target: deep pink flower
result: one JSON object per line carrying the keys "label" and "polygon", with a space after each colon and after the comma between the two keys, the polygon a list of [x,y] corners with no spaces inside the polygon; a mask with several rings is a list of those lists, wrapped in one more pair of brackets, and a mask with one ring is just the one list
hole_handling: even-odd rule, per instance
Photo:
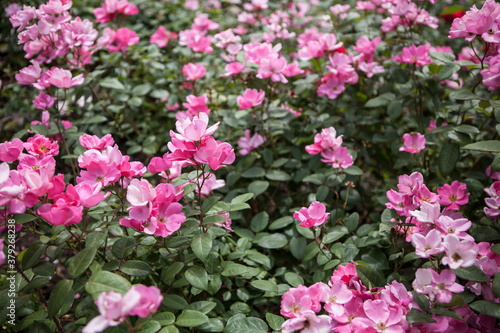
{"label": "deep pink flower", "polygon": [[40,110],[46,110],[52,107],[57,99],[58,98],[45,94],[42,90],[37,96],[33,102],[33,103],[35,107],[36,108]]}
{"label": "deep pink flower", "polygon": [[226,73],[219,75],[222,77],[226,77],[236,75],[243,72],[245,70],[250,69],[249,67],[245,67],[245,65],[238,62],[233,62],[226,65],[225,68]]}
{"label": "deep pink flower", "polygon": [[171,39],[175,39],[179,36],[176,33],[165,30],[167,29],[163,26],[160,26],[156,31],[156,32],[151,35],[150,39],[150,43],[152,44],[154,43],[158,45],[158,47],[162,48],[166,46],[168,46],[167,45]]}
{"label": "deep pink flower", "polygon": [[75,186],[75,190],[77,191],[81,201],[81,205],[87,208],[94,207],[106,198],[110,193],[106,195],[104,193],[100,192],[102,187],[102,183],[96,183],[92,184],[88,183],[81,183]]}
{"label": "deep pink flower", "polygon": [[290,319],[286,321],[282,324],[281,331],[284,333],[291,333],[299,331],[306,333],[306,332],[317,333],[330,333],[332,328],[332,318],[326,315],[321,315],[317,316],[313,311],[307,310],[303,312],[301,317]]}
{"label": "deep pink flower", "polygon": [[156,313],[163,299],[160,290],[156,286],[152,286],[148,287],[144,285],[135,285],[126,293],[130,293],[132,289],[140,295],[140,299],[136,304],[130,311],[127,315],[136,315],[142,318],[145,318],[149,316],[149,314]]}
{"label": "deep pink flower", "polygon": [[340,147],[334,150],[323,150],[321,153],[322,157],[321,161],[332,165],[333,168],[340,168],[345,169],[354,164],[352,155],[348,152],[347,147]]}
{"label": "deep pink flower", "polygon": [[249,89],[247,88],[242,95],[241,95],[237,97],[237,101],[240,106],[240,110],[252,108],[252,107],[260,105],[264,100],[265,96],[265,92],[262,90],[253,89]]}
{"label": "deep pink flower", "polygon": [[404,146],[399,148],[400,151],[405,151],[413,154],[418,153],[423,149],[425,148],[426,141],[425,136],[419,133],[407,133],[403,135]]}
{"label": "deep pink flower", "polygon": [[203,35],[202,33],[196,30],[184,30],[179,33],[179,45],[183,46],[187,46],[195,52],[206,53],[212,53],[213,49],[211,46],[211,37]]}
{"label": "deep pink flower", "polygon": [[287,65],[286,59],[277,57],[266,57],[261,60],[259,68],[256,77],[262,79],[270,77],[273,82],[278,82],[287,83],[288,81],[282,72]]}
{"label": "deep pink flower", "polygon": [[447,184],[444,184],[443,187],[438,187],[437,191],[439,195],[440,199],[440,205],[446,206],[446,209],[455,210],[460,209],[460,206],[467,204],[470,193],[465,193],[467,188],[466,184],[457,181],[453,181],[451,185]]}
{"label": "deep pink flower", "polygon": [[207,115],[211,112],[207,105],[208,101],[208,97],[204,95],[200,96],[189,95],[186,97],[187,103],[183,103],[183,106],[187,109],[189,113],[195,116],[199,116],[202,112],[203,113]]}
{"label": "deep pink flower", "polygon": [[231,220],[229,212],[221,212],[215,214],[218,215],[222,216],[227,219],[223,222],[218,223],[214,223],[214,225],[221,227],[222,227],[228,231],[230,232],[234,232],[233,228],[232,230],[231,228],[232,220]]}
{"label": "deep pink flower", "polygon": [[428,42],[427,44],[418,46],[412,45],[409,47],[404,47],[400,56],[396,56],[395,58],[398,62],[403,63],[408,63],[406,64],[414,63],[418,66],[423,66],[431,62],[431,58],[429,57],[430,49],[430,45]]}
{"label": "deep pink flower", "polygon": [[293,217],[302,223],[298,224],[303,227],[308,227],[306,228],[319,226],[322,224],[328,219],[329,213],[326,213],[326,209],[325,205],[315,200],[309,207],[303,207],[298,211],[295,212]]}
{"label": "deep pink flower", "polygon": [[59,152],[59,147],[57,142],[53,142],[48,138],[39,134],[37,134],[33,137],[28,138],[27,142],[23,144],[24,148],[28,151],[29,154],[42,158],[46,156],[57,156]]}
{"label": "deep pink flower", "polygon": [[73,224],[78,223],[82,220],[82,216],[83,206],[77,205],[72,204],[62,197],[57,199],[54,204],[47,203],[38,208],[37,213],[39,215],[50,223],[54,225],[65,225],[65,226]]}
{"label": "deep pink flower", "polygon": [[131,15],[136,15],[139,11],[137,7],[133,4],[128,2],[128,0],[105,0],[102,6],[98,8],[94,9],[94,14],[96,18],[96,23],[105,23],[114,20],[118,14]]}
{"label": "deep pink flower", "polygon": [[235,159],[235,155],[231,145],[228,143],[217,141],[211,137],[207,137],[209,138],[204,139],[198,150],[194,153],[193,157],[196,162],[204,164],[208,164],[214,171],[220,168],[233,163]]}
{"label": "deep pink flower", "polygon": [[305,149],[309,154],[314,155],[318,154],[327,149],[331,149],[334,150],[338,148],[342,145],[343,140],[341,135],[337,137],[335,128],[330,127],[322,129],[321,133],[316,134],[314,138],[314,144],[306,146]]}

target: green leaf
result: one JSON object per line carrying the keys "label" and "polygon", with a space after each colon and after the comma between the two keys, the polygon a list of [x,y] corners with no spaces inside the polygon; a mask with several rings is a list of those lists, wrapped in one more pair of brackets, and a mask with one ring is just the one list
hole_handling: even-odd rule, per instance
{"label": "green leaf", "polygon": [[208,225],[206,224],[222,223],[226,221],[227,220],[224,216],[220,215],[212,215],[204,217],[203,221],[203,225],[204,224]]}
{"label": "green leaf", "polygon": [[451,62],[444,65],[439,72],[437,79],[438,81],[442,81],[447,79],[449,78],[460,69],[460,66],[452,62]]}
{"label": "green leaf", "polygon": [[143,84],[136,86],[131,90],[132,95],[137,96],[142,96],[146,95],[151,89],[151,86],[148,84]]}
{"label": "green leaf", "polygon": [[429,54],[431,55],[430,56],[435,59],[441,61],[445,63],[451,63],[455,61],[455,57],[454,55],[447,52],[433,52]]}
{"label": "green leaf", "polygon": [[175,319],[175,317],[173,313],[169,312],[160,312],[162,313],[158,313],[154,314],[152,318],[156,321],[162,326],[170,325],[174,323]]}
{"label": "green leaf", "polygon": [[34,133],[39,134],[45,136],[47,136],[49,132],[47,127],[44,125],[42,124],[38,124],[40,125],[31,125],[31,129]]}
{"label": "green leaf", "polygon": [[99,82],[100,86],[107,88],[119,90],[124,90],[125,88],[121,82],[116,78],[114,78],[108,77]]}
{"label": "green leaf", "polygon": [[293,223],[294,221],[293,217],[291,216],[284,216],[272,222],[269,226],[269,230],[275,230],[283,228]]}
{"label": "green leaf", "polygon": [[206,270],[199,266],[193,266],[193,267],[186,270],[185,275],[186,280],[193,286],[199,289],[206,290],[208,289],[208,276]]}
{"label": "green leaf", "polygon": [[35,263],[39,260],[40,256],[44,253],[46,246],[46,245],[39,241],[34,241],[23,254],[21,261],[22,266],[24,270],[28,269],[35,265]]}
{"label": "green leaf", "polygon": [[137,244],[135,238],[131,237],[128,237],[120,239],[113,244],[112,249],[112,253],[118,258],[124,258],[128,256],[132,253],[134,249]]}
{"label": "green leaf", "polygon": [[99,248],[104,242],[106,238],[106,235],[101,232],[95,231],[90,233],[86,236],[86,240],[85,245],[87,247],[92,247]]}
{"label": "green leaf", "polygon": [[461,132],[459,133],[474,134],[479,134],[480,132],[478,128],[474,126],[465,124],[463,124],[454,128],[454,131]]}
{"label": "green leaf", "polygon": [[322,185],[324,182],[326,177],[322,174],[314,174],[304,177],[302,181],[305,183],[311,183],[317,185]]}
{"label": "green leaf", "polygon": [[481,301],[476,301],[470,304],[469,305],[470,308],[482,314],[493,317],[500,320],[500,304],[484,300],[479,300]]}
{"label": "green leaf", "polygon": [[360,264],[356,265],[356,270],[361,280],[365,286],[369,289],[375,287],[383,286],[385,284],[380,277],[371,267],[364,264]]}
{"label": "green leaf", "polygon": [[291,272],[286,272],[284,278],[285,276],[285,279],[291,286],[296,287],[297,287],[304,284],[304,279],[299,275],[295,273]]}
{"label": "green leaf", "polygon": [[129,260],[124,263],[120,270],[124,273],[131,276],[141,277],[150,275],[153,271],[153,270],[150,266],[150,265],[143,261],[137,260]]}
{"label": "green leaf", "polygon": [[91,275],[89,280],[85,286],[85,290],[90,294],[94,300],[98,297],[100,293],[112,291],[124,294],[131,288],[131,284],[128,280],[121,276],[107,271],[100,271]]}
{"label": "green leaf", "polygon": [[172,294],[168,295],[165,295],[164,299],[162,302],[162,304],[166,305],[168,308],[176,310],[181,310],[187,307],[188,305],[187,301],[182,297],[178,295]]}
{"label": "green leaf", "polygon": [[257,289],[265,291],[278,292],[278,287],[275,282],[274,282],[267,280],[255,280],[251,282],[250,281],[250,285]]}
{"label": "green leaf", "polygon": [[139,333],[154,333],[158,332],[161,328],[161,326],[159,322],[152,320],[148,320],[144,322],[143,322],[139,329],[138,329],[134,332]]}
{"label": "green leaf", "polygon": [[279,331],[284,321],[284,318],[280,316],[272,314],[273,313],[266,313],[266,319],[270,327],[274,330]]}
{"label": "green leaf", "polygon": [[490,280],[486,275],[479,267],[475,266],[470,266],[472,267],[464,268],[459,268],[455,270],[454,271],[457,276],[462,279],[471,281],[482,282],[490,282]]}
{"label": "green leaf", "polygon": [[39,217],[29,214],[17,214],[19,215],[15,215],[14,219],[16,224],[21,224],[25,223],[30,222],[37,219]]}
{"label": "green leaf", "polygon": [[196,234],[195,234],[191,243],[191,247],[193,251],[193,252],[200,260],[204,261],[210,252],[212,248],[212,239],[210,235],[206,233],[198,233]]}
{"label": "green leaf", "polygon": [[406,316],[409,324],[418,323],[435,323],[436,321],[428,314],[423,312],[416,309],[412,309]]}
{"label": "green leaf", "polygon": [[174,323],[178,326],[185,327],[196,327],[208,322],[208,317],[204,314],[198,311],[190,310],[184,310],[177,318],[176,322]]}
{"label": "green leaf", "polygon": [[181,262],[175,262],[170,265],[169,266],[162,269],[161,276],[162,281],[163,281],[168,284],[171,284],[175,278],[175,275],[179,273],[181,271],[185,264]]}
{"label": "green leaf", "polygon": [[65,279],[60,281],[55,285],[50,294],[50,297],[48,301],[48,315],[51,319],[58,314],[58,313],[65,305],[68,311],[69,310],[68,303],[70,307],[74,300],[74,292],[72,288],[73,284],[73,280],[69,280]]}
{"label": "green leaf", "polygon": [[97,252],[97,248],[91,246],[86,248],[79,252],[72,258],[67,267],[69,275],[74,278],[84,273],[89,266],[92,262]]}
{"label": "green leaf", "polygon": [[265,177],[269,179],[275,181],[287,181],[291,179],[291,177],[287,172],[280,170],[270,170],[266,173]]}
{"label": "green leaf", "polygon": [[248,187],[248,191],[254,194],[254,197],[256,197],[266,191],[269,186],[269,182],[267,181],[256,180],[251,183],[250,183]]}
{"label": "green leaf", "polygon": [[462,149],[467,150],[472,150],[488,152],[493,152],[497,153],[500,152],[500,141],[496,140],[486,140],[488,141],[483,141],[470,144],[464,146]]}
{"label": "green leaf", "polygon": [[257,243],[258,246],[268,249],[276,249],[284,247],[288,242],[288,240],[286,236],[282,234],[278,233],[274,233],[274,234],[267,235],[262,237]]}
{"label": "green leaf", "polygon": [[224,332],[227,333],[268,333],[268,327],[266,323],[261,319],[252,317],[245,318],[236,320],[228,322],[227,326],[225,328]]}
{"label": "green leaf", "polygon": [[449,94],[450,99],[461,100],[480,100],[481,98],[470,91],[471,90],[465,89],[461,89],[463,90],[454,91]]}
{"label": "green leaf", "polygon": [[189,310],[193,310],[201,312],[205,314],[207,314],[211,311],[217,306],[217,302],[205,301],[199,301],[190,304],[184,309]]}
{"label": "green leaf", "polygon": [[439,168],[440,172],[443,177],[447,177],[455,167],[457,162],[460,154],[460,147],[457,143],[446,142],[443,146],[439,155]]}
{"label": "green leaf", "polygon": [[262,177],[266,174],[265,169],[264,169],[260,167],[253,167],[244,171],[241,175],[242,177],[247,178],[253,178]]}
{"label": "green leaf", "polygon": [[500,244],[496,244],[494,245],[490,248],[492,252],[493,252],[500,255]]}
{"label": "green leaf", "polygon": [[464,320],[461,316],[454,312],[444,308],[434,308],[429,311],[433,314],[434,314],[451,317],[459,320],[464,321]]}
{"label": "green leaf", "polygon": [[202,211],[205,215],[220,199],[219,197],[211,196],[203,201],[202,206]]}
{"label": "green leaf", "polygon": [[51,276],[55,274],[55,270],[53,264],[49,262],[45,261],[35,265],[32,269],[33,273],[43,276]]}
{"label": "green leaf", "polygon": [[365,107],[368,108],[375,108],[388,105],[391,101],[395,100],[395,95],[392,93],[385,93],[381,95],[371,99],[366,102]]}
{"label": "green leaf", "polygon": [[343,170],[346,174],[358,176],[361,175],[365,174],[364,173],[359,167],[353,165],[349,167],[348,168]]}
{"label": "green leaf", "polygon": [[500,297],[500,273],[496,273],[494,276],[492,284],[492,290],[493,294],[496,298],[499,297]]}
{"label": "green leaf", "polygon": [[429,299],[424,295],[419,294],[415,291],[412,291],[413,296],[418,305],[422,310],[426,312],[429,310],[430,304]]}
{"label": "green leaf", "polygon": [[248,267],[240,264],[232,263],[231,264],[227,264],[227,265],[221,274],[224,276],[230,276],[243,275],[248,272]]}
{"label": "green leaf", "polygon": [[269,216],[267,212],[264,211],[257,214],[252,218],[250,226],[250,229],[255,232],[259,232],[265,229],[269,221]]}
{"label": "green leaf", "polygon": [[240,203],[244,203],[253,198],[253,193],[246,193],[241,195],[240,195],[236,197],[231,200],[231,205]]}

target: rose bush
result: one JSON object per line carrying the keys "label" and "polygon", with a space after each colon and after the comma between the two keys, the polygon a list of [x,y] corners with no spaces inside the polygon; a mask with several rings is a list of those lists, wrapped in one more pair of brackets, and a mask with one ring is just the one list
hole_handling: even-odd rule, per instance
{"label": "rose bush", "polygon": [[[151,1],[141,0],[27,1],[2,5],[2,41],[0,173],[0,271],[0,320],[3,331],[81,332],[376,332],[500,332],[500,227],[500,99],[500,4],[490,0],[481,3],[396,0],[346,1],[189,0]],[[15,318],[9,317],[10,289],[9,275],[15,277]],[[15,243],[7,236],[15,231]]]}

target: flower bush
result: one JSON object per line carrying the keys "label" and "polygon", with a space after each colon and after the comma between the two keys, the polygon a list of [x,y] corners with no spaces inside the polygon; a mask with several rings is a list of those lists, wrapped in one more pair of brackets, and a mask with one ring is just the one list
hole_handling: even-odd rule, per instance
{"label": "flower bush", "polygon": [[23,1],[2,5],[2,40],[0,178],[0,320],[2,331],[81,332],[491,332],[500,331],[500,226],[500,99],[500,3],[490,0],[484,2],[420,0],[318,1],[154,0]]}

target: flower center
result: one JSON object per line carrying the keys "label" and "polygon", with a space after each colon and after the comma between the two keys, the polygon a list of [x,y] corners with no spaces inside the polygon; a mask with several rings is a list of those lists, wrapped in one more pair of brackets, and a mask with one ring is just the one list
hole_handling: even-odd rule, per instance
{"label": "flower center", "polygon": [[455,261],[459,261],[461,258],[462,260],[462,258],[459,253],[456,253],[456,252],[452,254],[451,258]]}
{"label": "flower center", "polygon": [[427,195],[424,196],[420,199],[425,202],[430,202],[430,200],[429,196],[425,196]]}
{"label": "flower center", "polygon": [[449,196],[449,200],[452,202],[454,202],[458,199],[456,194],[452,194]]}
{"label": "flower center", "polygon": [[43,152],[44,153],[46,153],[48,149],[45,145],[42,144],[39,148],[39,150]]}
{"label": "flower center", "polygon": [[32,165],[32,170],[36,170],[40,168],[40,165],[34,165],[33,167]]}
{"label": "flower center", "polygon": [[453,228],[448,228],[447,232],[450,234],[454,234],[456,230]]}
{"label": "flower center", "polygon": [[298,314],[301,310],[300,306],[296,305],[298,304],[293,304],[290,308],[291,312],[295,314]]}
{"label": "flower center", "polygon": [[336,303],[337,297],[334,295],[330,295],[328,299],[329,302],[332,303]]}
{"label": "flower center", "polygon": [[98,176],[96,179],[97,182],[103,181],[105,179],[104,176]]}
{"label": "flower center", "polygon": [[387,328],[385,323],[381,322],[380,321],[377,325],[377,329],[381,331],[385,330]]}
{"label": "flower center", "polygon": [[446,288],[446,286],[444,282],[439,282],[437,285],[437,287],[441,290],[445,290]]}

